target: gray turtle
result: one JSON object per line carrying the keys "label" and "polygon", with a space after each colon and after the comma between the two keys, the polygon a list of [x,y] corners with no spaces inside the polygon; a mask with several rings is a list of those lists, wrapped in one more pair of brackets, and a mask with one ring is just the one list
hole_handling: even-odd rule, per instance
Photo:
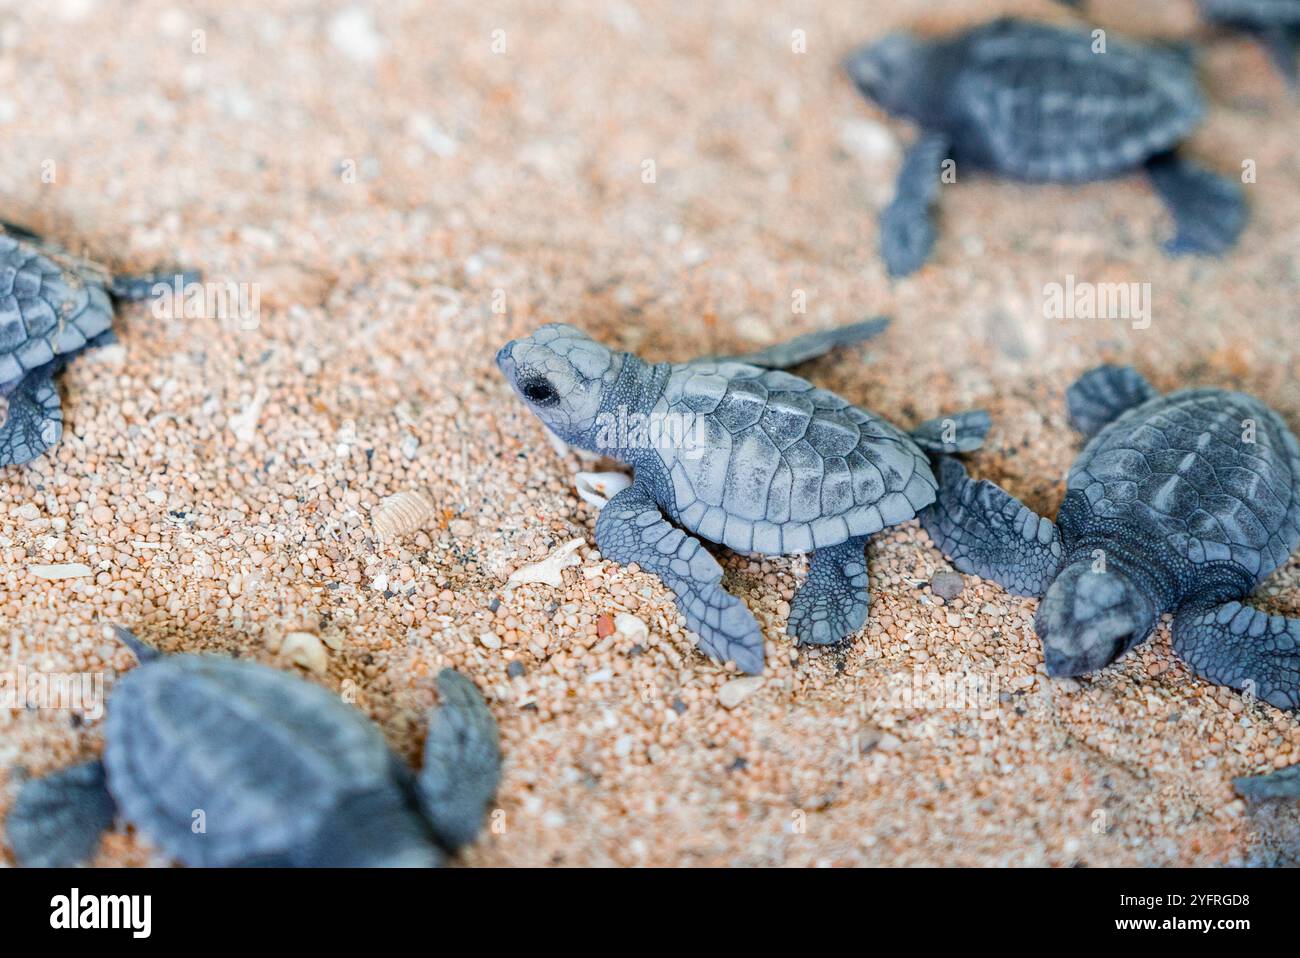
{"label": "gray turtle", "polygon": [[1189,389],[1161,396],[1131,367],[1102,366],[1085,374],[1066,393],[1070,418],[1089,440],[1069,472],[1066,495],[1055,524],[1040,517],[991,482],[970,480],[961,464],[949,458],[940,462],[938,501],[920,517],[933,540],[958,569],[992,579],[1015,594],[1042,596],[1035,621],[1049,675],[1074,676],[1100,669],[1148,637],[1164,612],[1173,613],[1173,647],[1195,672],[1214,683],[1244,689],[1280,708],[1300,708],[1300,620],[1265,614],[1241,601],[1300,545],[1300,444],[1279,416],[1257,399],[1237,392],[1206,388]]}
{"label": "gray turtle", "polygon": [[[113,277],[104,267],[72,254],[22,228],[0,222],[0,396],[7,400],[7,411],[0,426],[0,467],[28,462],[56,444],[62,435],[63,415],[54,377],[79,350],[112,341],[113,298],[128,302],[147,298],[162,275],[125,276]],[[182,282],[196,281],[198,273],[181,274]]]}
{"label": "gray turtle", "polygon": [[827,644],[841,640],[865,624],[868,602],[865,545],[869,535],[911,518],[934,499],[935,481],[925,453],[977,448],[987,427],[987,414],[975,413],[926,423],[910,434],[782,369],[878,333],[888,321],[876,320],[805,337],[744,357],[650,364],[631,354],[607,349],[571,325],[551,324],[500,349],[496,363],[526,404],[560,440],[632,465],[635,480],[601,509],[594,534],[604,557],[654,572],[675,594],[688,627],[699,634],[701,651],[753,674],[763,671],[764,645],[760,627],[743,603],[722,588],[722,567],[699,543],[702,538],[745,553],[782,554],[813,552],[808,578],[793,600],[787,631],[802,643]]}
{"label": "gray turtle", "polygon": [[21,865],[65,867],[89,859],[117,813],[141,830],[169,856],[189,866],[433,866],[476,835],[498,782],[500,759],[496,725],[472,681],[447,668],[436,679],[444,703],[431,714],[425,765],[418,778],[391,752],[377,726],[326,689],[261,664],[209,655],[160,655],[122,628],[118,635],[134,649],[142,664],[116,682],[109,701],[103,760],[87,762],[25,783],[6,819],[7,838]]}
{"label": "gray turtle", "polygon": [[880,249],[890,275],[908,275],[926,262],[935,240],[931,209],[938,196],[945,161],[952,159],[957,170],[978,170],[1029,181],[1078,182],[1119,176],[1144,167],[1176,220],[1176,236],[1165,246],[1169,253],[1221,253],[1234,244],[1248,216],[1239,185],[1179,158],[1172,151],[1200,125],[1205,109],[1192,64],[1183,51],[1111,40],[1097,53],[1089,32],[1004,18],[964,33],[928,41],[906,33],[894,33],[848,57],[845,67],[861,92],[890,112],[915,121],[923,131],[904,159],[895,198],[883,213],[880,225]]}

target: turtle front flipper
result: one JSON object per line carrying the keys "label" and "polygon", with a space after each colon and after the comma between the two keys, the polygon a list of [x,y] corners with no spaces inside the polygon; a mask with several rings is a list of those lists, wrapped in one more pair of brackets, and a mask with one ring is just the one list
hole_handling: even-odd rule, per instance
{"label": "turtle front flipper", "polygon": [[1276,799],[1293,799],[1300,800],[1300,763],[1262,775],[1233,778],[1233,786],[1239,795],[1253,801],[1264,801]]}
{"label": "turtle front flipper", "polygon": [[420,803],[439,843],[450,853],[473,841],[482,826],[486,807],[495,794],[501,773],[501,757],[497,724],[477,686],[469,679],[452,668],[441,670],[436,681],[443,701],[430,712],[423,767],[418,777]]}
{"label": "turtle front flipper", "polygon": [[786,634],[796,637],[799,645],[827,645],[837,643],[861,628],[866,622],[869,604],[867,566],[864,552],[867,541],[866,536],[851,538],[837,546],[820,549],[813,553],[807,578],[793,598]]}
{"label": "turtle front flipper", "polygon": [[102,833],[112,825],[116,812],[116,806],[107,788],[104,768],[100,761],[92,760],[28,781],[22,786],[6,820],[7,839],[19,864],[30,867],[71,867],[89,860],[96,853]]}
{"label": "turtle front flipper", "polygon": [[1213,606],[1201,605],[1185,609],[1175,616],[1172,631],[1174,649],[1196,674],[1216,684],[1243,690],[1281,709],[1300,709],[1300,620],[1265,613],[1236,600]]}
{"label": "turtle front flipper", "polygon": [[929,258],[935,237],[932,207],[937,199],[941,181],[941,164],[949,155],[950,141],[942,134],[929,133],[924,135],[908,150],[898,177],[895,197],[882,214],[880,224],[880,249],[889,275],[896,277],[909,275],[921,267]]}
{"label": "turtle front flipper", "polygon": [[935,544],[958,570],[992,580],[1018,595],[1042,596],[1059,570],[1063,555],[1059,531],[1052,522],[1036,514],[996,485],[986,480],[972,481],[961,463],[951,457],[939,460],[936,472],[939,483],[936,501],[920,513],[921,522]]}
{"label": "turtle front flipper", "polygon": [[890,320],[885,317],[877,317],[872,319],[830,329],[805,334],[757,352],[731,357],[722,357],[716,361],[734,361],[769,369],[787,369],[822,356],[835,349],[860,343],[878,336],[889,324]]}
{"label": "turtle front flipper", "polygon": [[991,426],[989,414],[983,410],[972,410],[928,420],[912,430],[909,434],[915,443],[929,453],[937,455],[973,451],[981,446]]}
{"label": "turtle front flipper", "polygon": [[1091,438],[1125,412],[1156,397],[1158,393],[1140,373],[1130,366],[1103,365],[1087,372],[1068,388],[1066,396],[1069,419],[1074,428],[1087,438]]}
{"label": "turtle front flipper", "polygon": [[594,534],[603,556],[622,564],[635,563],[659,577],[675,594],[688,627],[698,634],[700,650],[720,661],[731,661],[750,675],[761,673],[764,665],[763,631],[742,601],[721,588],[722,568],[697,539],[670,525],[645,487],[638,481],[612,498],[600,512]]}
{"label": "turtle front flipper", "polygon": [[63,417],[60,398],[52,377],[52,365],[46,365],[28,373],[7,396],[7,413],[0,427],[0,467],[25,463],[41,455],[60,440],[63,428]]}
{"label": "turtle front flipper", "polygon": [[1240,186],[1231,180],[1202,168],[1171,153],[1163,153],[1149,160],[1146,168],[1159,194],[1175,219],[1175,236],[1164,245],[1169,255],[1197,254],[1220,255],[1235,245],[1248,217],[1248,212]]}

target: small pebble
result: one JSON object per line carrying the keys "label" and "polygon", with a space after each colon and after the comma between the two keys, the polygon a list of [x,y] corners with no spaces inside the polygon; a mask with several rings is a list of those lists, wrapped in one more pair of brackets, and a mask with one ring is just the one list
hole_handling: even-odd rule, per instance
{"label": "small pebble", "polygon": [[957,598],[963,592],[965,584],[964,577],[957,573],[945,570],[935,573],[930,582],[930,587],[933,593],[947,601]]}
{"label": "small pebble", "polygon": [[760,676],[749,676],[733,679],[725,683],[718,693],[718,701],[724,708],[733,709],[764,684],[764,679]]}

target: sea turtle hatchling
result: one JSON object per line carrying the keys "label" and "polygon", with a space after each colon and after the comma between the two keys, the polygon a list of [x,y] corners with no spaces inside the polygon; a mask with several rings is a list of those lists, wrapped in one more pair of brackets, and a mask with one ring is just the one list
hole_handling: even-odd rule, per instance
{"label": "sea turtle hatchling", "polygon": [[962,465],[949,457],[938,463],[939,491],[935,504],[921,515],[922,524],[957,569],[985,577],[1020,595],[1041,596],[1035,626],[1043,645],[1046,669],[1053,676],[1076,676],[1102,668],[1148,637],[1164,612],[1173,613],[1173,648],[1196,673],[1214,683],[1245,690],[1279,708],[1300,708],[1300,620],[1267,614],[1241,601],[1300,545],[1300,444],[1277,413],[1249,394],[1199,387],[1160,396],[1132,367],[1103,366],[1086,373],[1066,392],[1070,419],[1089,440],[1069,471],[1066,494],[1055,523],[1038,516],[992,482],[971,480]]}
{"label": "sea turtle hatchling", "polygon": [[496,364],[531,411],[562,441],[632,465],[635,480],[609,500],[598,516],[594,537],[604,557],[653,572],[674,592],[687,626],[699,635],[699,649],[752,674],[763,671],[763,633],[743,602],[722,589],[722,567],[699,543],[705,539],[745,553],[774,554],[813,553],[807,579],[793,599],[787,631],[804,643],[830,645],[863,626],[868,607],[865,547],[869,535],[909,519],[933,500],[936,484],[926,454],[977,448],[987,427],[987,414],[977,412],[925,423],[910,434],[783,369],[878,333],[888,321],[876,320],[805,336],[749,356],[650,364],[631,354],[608,349],[572,326],[554,323],[501,348]]}
{"label": "sea turtle hatchling", "polygon": [[117,630],[142,663],[115,683],[108,705],[103,758],[25,782],[6,820],[6,835],[20,865],[67,867],[92,857],[101,835],[119,813],[173,858],[189,866],[432,866],[477,835],[499,779],[500,757],[496,724],[472,681],[445,668],[436,679],[443,704],[431,713],[424,766],[417,777],[392,753],[377,727],[336,695],[305,680],[258,663],[203,654],[160,655],[124,629]]}
{"label": "sea turtle hatchling", "polygon": [[845,68],[860,91],[889,112],[915,121],[923,132],[904,158],[895,196],[880,221],[880,250],[890,275],[907,275],[927,260],[935,238],[932,212],[949,159],[957,170],[980,170],[1028,181],[1078,182],[1119,176],[1144,167],[1176,220],[1176,236],[1165,246],[1169,253],[1221,253],[1234,244],[1248,216],[1239,184],[1180,159],[1173,150],[1199,126],[1206,108],[1187,52],[1109,39],[1101,53],[1089,31],[1004,18],[957,35],[931,40],[896,31],[848,57]]}
{"label": "sea turtle hatchling", "polygon": [[[8,402],[0,404],[0,467],[29,462],[57,443],[62,435],[63,415],[54,377],[79,350],[112,341],[113,299],[132,301],[149,298],[156,281],[173,281],[173,275],[112,276],[104,267],[72,254],[22,228],[0,222],[0,397]],[[197,272],[179,274],[183,283],[197,280]]]}

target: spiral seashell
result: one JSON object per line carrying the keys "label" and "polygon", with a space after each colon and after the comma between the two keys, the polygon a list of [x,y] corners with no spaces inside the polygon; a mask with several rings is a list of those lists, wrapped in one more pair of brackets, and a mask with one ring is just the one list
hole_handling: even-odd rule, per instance
{"label": "spiral seashell", "polygon": [[422,492],[406,491],[384,497],[371,511],[372,526],[376,536],[381,542],[388,543],[426,526],[435,513],[434,506]]}

